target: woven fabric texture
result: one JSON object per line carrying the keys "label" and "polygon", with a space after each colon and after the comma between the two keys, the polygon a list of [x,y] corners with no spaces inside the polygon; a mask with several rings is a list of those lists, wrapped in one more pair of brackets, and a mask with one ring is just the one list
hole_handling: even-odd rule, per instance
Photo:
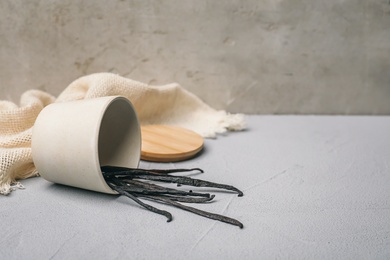
{"label": "woven fabric texture", "polygon": [[203,102],[196,96],[175,83],[161,86],[152,86],[110,73],[98,73],[79,78],[69,85],[57,98],[45,92],[37,90],[30,90],[24,93],[21,97],[19,106],[9,101],[0,101],[0,194],[6,195],[15,189],[24,187],[17,180],[39,175],[34,166],[32,158],[31,147],[32,130],[35,120],[42,109],[53,102],[63,102],[109,96],[121,95],[127,97],[135,107],[141,124],[159,124],[176,125],[190,129],[207,138],[213,138],[220,133],[245,129],[245,120],[242,114],[230,114],[224,111],[217,111]]}

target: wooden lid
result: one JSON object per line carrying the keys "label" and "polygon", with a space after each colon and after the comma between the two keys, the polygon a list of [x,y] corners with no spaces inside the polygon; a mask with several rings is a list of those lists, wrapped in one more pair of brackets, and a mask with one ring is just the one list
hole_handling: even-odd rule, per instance
{"label": "wooden lid", "polygon": [[174,162],[188,159],[196,155],[203,147],[203,138],[198,134],[190,130],[181,127],[162,125],[147,125],[141,127],[142,137],[142,144],[141,159],[143,160],[159,162]]}

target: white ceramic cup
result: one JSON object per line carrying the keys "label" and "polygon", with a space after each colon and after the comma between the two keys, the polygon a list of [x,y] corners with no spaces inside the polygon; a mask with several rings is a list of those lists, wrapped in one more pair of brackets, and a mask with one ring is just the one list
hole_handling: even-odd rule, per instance
{"label": "white ceramic cup", "polygon": [[33,128],[32,141],[32,154],[34,163],[40,175],[46,180],[57,183],[110,194],[118,194],[106,184],[100,168],[107,165],[137,168],[139,163],[141,151],[141,135],[140,126],[136,112],[128,99],[118,96],[92,99],[51,104],[44,108],[37,118]]}

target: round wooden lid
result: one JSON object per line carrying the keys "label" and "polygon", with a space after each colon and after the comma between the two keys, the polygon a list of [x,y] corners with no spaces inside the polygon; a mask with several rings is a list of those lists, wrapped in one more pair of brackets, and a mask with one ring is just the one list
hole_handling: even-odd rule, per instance
{"label": "round wooden lid", "polygon": [[142,144],[141,159],[143,160],[159,162],[174,162],[188,159],[196,155],[203,147],[203,138],[198,134],[190,130],[181,127],[162,125],[148,125],[144,126],[141,126],[142,138]]}

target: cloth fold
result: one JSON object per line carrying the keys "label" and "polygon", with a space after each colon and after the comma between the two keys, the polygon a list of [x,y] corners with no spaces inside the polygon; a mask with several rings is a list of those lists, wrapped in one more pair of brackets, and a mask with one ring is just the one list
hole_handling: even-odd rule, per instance
{"label": "cloth fold", "polygon": [[17,180],[39,175],[32,162],[31,147],[32,128],[36,118],[44,107],[54,102],[63,102],[109,96],[119,95],[127,97],[133,104],[137,112],[141,125],[148,124],[159,124],[176,125],[190,129],[207,138],[213,138],[218,134],[228,131],[237,131],[245,128],[245,120],[243,114],[230,114],[222,110],[218,111],[212,108],[203,102],[196,96],[175,83],[161,86],[152,86],[110,73],[98,73],[81,77],[70,84],[57,98],[45,92],[37,90],[26,91],[21,97],[20,106],[8,101],[0,101],[0,194],[7,195],[14,189],[23,187]]}

